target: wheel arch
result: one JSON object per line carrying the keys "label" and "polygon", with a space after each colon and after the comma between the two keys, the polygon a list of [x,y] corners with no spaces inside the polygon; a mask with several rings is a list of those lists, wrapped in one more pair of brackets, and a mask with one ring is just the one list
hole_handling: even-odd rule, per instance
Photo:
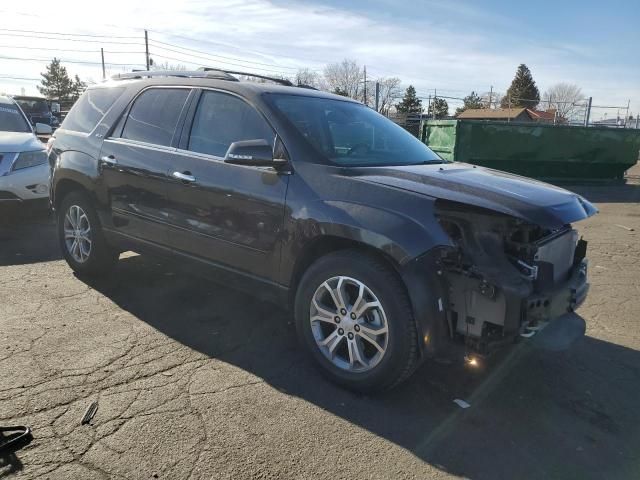
{"label": "wheel arch", "polygon": [[446,304],[446,287],[440,273],[439,259],[440,255],[439,248],[435,248],[421,256],[409,261],[405,264],[401,264],[388,253],[371,245],[348,238],[331,235],[324,235],[315,238],[306,245],[298,257],[289,284],[289,306],[293,309],[298,286],[303,275],[314,262],[325,255],[342,250],[355,249],[366,253],[382,261],[398,278],[410,301],[418,340],[418,349],[421,356],[435,357],[442,351],[449,336],[448,325],[444,308]]}
{"label": "wheel arch", "polygon": [[299,282],[307,269],[316,261],[320,258],[326,255],[340,250],[355,249],[365,252],[382,260],[401,278],[400,273],[400,265],[390,254],[365,243],[350,238],[342,237],[335,235],[323,235],[315,238],[307,243],[300,253],[294,266],[289,280],[290,294],[290,301],[294,300]]}
{"label": "wheel arch", "polygon": [[74,191],[81,191],[87,195],[87,196],[91,197],[90,190],[84,185],[76,179],[67,178],[63,178],[57,182],[54,191],[53,202],[53,206],[56,211],[59,208],[62,201],[68,194]]}

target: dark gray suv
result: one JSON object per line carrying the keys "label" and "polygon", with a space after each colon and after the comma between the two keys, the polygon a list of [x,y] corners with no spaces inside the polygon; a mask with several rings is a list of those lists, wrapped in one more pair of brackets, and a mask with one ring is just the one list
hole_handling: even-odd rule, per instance
{"label": "dark gray suv", "polygon": [[390,388],[407,378],[424,358],[461,355],[479,358],[536,330],[580,305],[587,293],[586,243],[570,225],[597,212],[584,198],[555,186],[471,165],[447,162],[394,123],[364,105],[342,97],[302,87],[238,81],[233,75],[219,71],[134,73],[88,88],[56,132],[49,157],[52,169],[51,202],[57,214],[59,240],[67,262],[78,274],[101,274],[114,266],[121,251],[153,252],[205,270],[218,280],[292,309],[301,341],[327,376],[344,386],[363,391]]}

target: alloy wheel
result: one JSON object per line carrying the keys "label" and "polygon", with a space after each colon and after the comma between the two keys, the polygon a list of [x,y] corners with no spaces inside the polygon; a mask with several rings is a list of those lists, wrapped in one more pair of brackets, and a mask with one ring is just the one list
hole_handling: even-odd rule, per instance
{"label": "alloy wheel", "polygon": [[87,215],[81,207],[77,205],[71,205],[67,211],[64,218],[64,235],[65,245],[68,252],[75,261],[79,263],[85,263],[91,254],[92,243],[91,236],[91,226]]}
{"label": "alloy wheel", "polygon": [[374,368],[384,358],[388,345],[388,324],[386,315],[381,303],[373,292],[362,282],[351,277],[337,276],[327,280],[318,287],[313,295],[310,307],[310,319],[312,332],[317,345],[325,357],[340,369],[356,373],[366,372]]}

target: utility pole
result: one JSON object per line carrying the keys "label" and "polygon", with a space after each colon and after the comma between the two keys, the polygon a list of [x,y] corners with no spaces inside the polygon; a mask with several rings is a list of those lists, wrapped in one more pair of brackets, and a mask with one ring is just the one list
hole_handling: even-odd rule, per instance
{"label": "utility pole", "polygon": [[367,79],[366,64],[364,67],[364,104],[367,105],[368,105],[367,98]]}
{"label": "utility pole", "polygon": [[627,128],[627,124],[629,116],[630,100],[629,98],[628,102],[625,115],[624,128]]}
{"label": "utility pole", "polygon": [[379,111],[379,105],[380,89],[380,85],[378,81],[376,81],[375,86],[375,109],[378,113]]}
{"label": "utility pole", "polygon": [[102,72],[103,80],[107,79],[106,78],[105,68],[104,57],[104,50],[105,49],[101,48],[101,54]]}
{"label": "utility pole", "polygon": [[492,101],[492,97],[493,87],[491,84],[490,89],[488,105],[488,109],[491,109]]}
{"label": "utility pole", "polygon": [[589,125],[590,116],[592,104],[592,97],[589,97],[587,107],[584,125],[586,127],[590,126]]}
{"label": "utility pole", "polygon": [[145,37],[145,46],[146,66],[146,70],[149,71],[150,69],[150,64],[148,40],[148,33],[146,29],[145,29],[144,33]]}

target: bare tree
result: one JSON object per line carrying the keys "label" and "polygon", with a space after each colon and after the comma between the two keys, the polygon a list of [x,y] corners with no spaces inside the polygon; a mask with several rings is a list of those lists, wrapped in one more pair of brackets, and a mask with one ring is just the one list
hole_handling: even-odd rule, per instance
{"label": "bare tree", "polygon": [[166,61],[165,62],[159,63],[152,62],[151,67],[152,70],[167,71],[185,71],[188,69],[184,65],[180,64],[172,64]]}
{"label": "bare tree", "polygon": [[485,92],[480,95],[482,102],[485,106],[485,108],[499,108],[501,102],[504,95],[502,93],[495,91],[491,91],[489,92]]}
{"label": "bare tree", "polygon": [[378,111],[384,115],[388,115],[391,107],[402,96],[402,92],[400,87],[401,81],[398,77],[391,77],[389,78],[382,78],[378,80],[380,90],[379,91],[379,104]]}
{"label": "bare tree", "polygon": [[321,75],[314,71],[307,68],[300,68],[297,72],[293,83],[297,85],[303,85],[310,86],[315,88],[322,89],[324,83]]}
{"label": "bare tree", "polygon": [[355,99],[360,99],[361,95],[361,90],[363,78],[363,69],[359,66],[355,60],[345,59],[342,62],[329,64],[324,68],[324,76],[327,86],[330,91],[345,93],[349,97]]}
{"label": "bare tree", "polygon": [[561,82],[550,87],[544,94],[540,104],[548,109],[555,109],[560,118],[569,120],[577,114],[583,112],[584,108],[583,102],[584,98],[581,88],[575,84]]}

